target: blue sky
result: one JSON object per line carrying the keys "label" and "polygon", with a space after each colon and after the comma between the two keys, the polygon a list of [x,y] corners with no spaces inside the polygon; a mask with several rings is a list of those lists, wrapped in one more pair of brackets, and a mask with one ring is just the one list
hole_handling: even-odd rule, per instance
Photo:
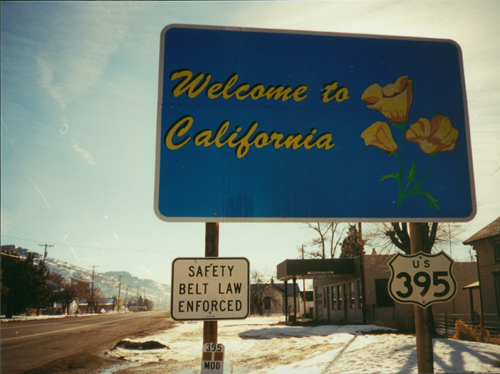
{"label": "blue sky", "polygon": [[[178,23],[453,39],[461,46],[464,63],[477,201],[477,214],[461,236],[464,240],[499,216],[500,158],[500,129],[499,86],[500,4],[496,1],[436,1],[263,2],[1,2],[1,244],[14,244],[42,253],[42,243],[54,244],[48,255],[85,268],[99,264],[99,271],[126,270],[138,276],[169,283],[171,262],[175,257],[204,255],[204,223],[166,223],[157,218],[153,210],[160,32],[167,24]],[[295,248],[312,239],[309,230],[301,223],[220,223],[220,256],[243,256],[248,258],[253,269],[272,270],[284,259],[298,257]],[[453,251],[466,257],[468,250],[459,246]]]}

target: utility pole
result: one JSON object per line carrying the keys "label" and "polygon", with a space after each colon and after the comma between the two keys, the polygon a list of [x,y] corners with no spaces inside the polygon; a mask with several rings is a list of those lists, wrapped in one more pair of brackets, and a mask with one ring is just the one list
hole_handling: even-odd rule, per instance
{"label": "utility pole", "polygon": [[43,261],[44,264],[45,262],[45,261],[47,254],[47,247],[54,247],[54,245],[43,244],[39,244],[39,246],[45,247]]}
{"label": "utility pole", "polygon": [[121,279],[122,275],[119,275],[119,286],[118,299],[117,301],[118,305],[117,304],[118,313],[120,311],[121,307],[119,304],[121,289]]}
{"label": "utility pole", "polygon": [[94,299],[94,281],[95,267],[99,267],[100,266],[93,265],[88,267],[93,267],[92,276],[92,282],[91,295],[91,299],[92,307],[94,310],[94,314],[96,311],[96,309]]}
{"label": "utility pole", "polygon": [[[425,309],[418,305],[414,305],[417,351],[417,359],[418,373],[434,373],[433,360],[433,346],[432,335],[430,330],[431,308],[427,308]],[[424,242],[426,238],[427,233],[426,229],[427,223],[413,223],[410,224],[410,235],[411,253],[415,254],[421,251],[424,252],[425,248]]]}
{"label": "utility pole", "polygon": [[362,318],[363,324],[367,324],[366,311],[366,288],[365,259],[365,253],[363,240],[362,229],[362,224],[363,223],[359,222],[359,239],[361,240],[362,246],[360,253],[360,265],[361,289],[357,291],[361,292],[362,306]]}
{"label": "utility pole", "polygon": [[[205,257],[219,257],[219,223],[205,222]],[[203,344],[209,343],[213,343],[217,344],[218,336],[218,321],[204,321],[203,332]]]}
{"label": "utility pole", "polygon": [[[305,278],[303,278],[303,300],[304,318],[306,314],[306,293]],[[302,260],[304,260],[304,245],[302,245]],[[333,237],[332,240],[333,242]]]}

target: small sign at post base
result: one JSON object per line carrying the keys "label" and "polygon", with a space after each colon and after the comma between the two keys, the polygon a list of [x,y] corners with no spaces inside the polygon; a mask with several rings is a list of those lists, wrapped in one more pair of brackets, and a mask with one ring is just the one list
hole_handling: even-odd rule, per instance
{"label": "small sign at post base", "polygon": [[225,349],[223,344],[207,343],[203,345],[202,361],[201,374],[223,374],[224,354]]}

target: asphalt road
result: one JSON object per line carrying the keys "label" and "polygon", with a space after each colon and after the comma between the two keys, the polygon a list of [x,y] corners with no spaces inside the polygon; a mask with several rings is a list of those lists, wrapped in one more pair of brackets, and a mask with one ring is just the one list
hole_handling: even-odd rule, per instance
{"label": "asphalt road", "polygon": [[57,319],[38,320],[34,321],[1,323],[1,372],[10,374],[23,373],[97,373],[106,367],[117,365],[116,361],[102,357],[100,353],[113,347],[124,338],[170,328],[174,322],[169,318],[167,312],[140,312],[138,313],[108,314]]}

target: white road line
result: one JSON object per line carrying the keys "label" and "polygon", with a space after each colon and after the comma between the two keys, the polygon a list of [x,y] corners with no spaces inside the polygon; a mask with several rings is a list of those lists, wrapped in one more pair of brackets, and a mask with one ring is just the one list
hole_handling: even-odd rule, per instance
{"label": "white road line", "polygon": [[[3,330],[16,329],[33,327],[44,326],[53,324],[54,325],[59,324],[76,322],[77,321],[81,318],[89,318],[93,317],[90,314],[89,316],[77,317],[65,317],[58,319],[46,319],[47,323],[42,323],[43,320],[37,321],[31,321],[27,320],[19,321],[20,322],[29,322],[29,324],[21,326],[8,326],[4,327],[3,325],[9,323],[3,323],[1,328],[2,332]],[[97,315],[93,318],[97,319],[97,317],[104,317],[101,315]],[[38,322],[38,324],[30,324],[37,322]],[[52,321],[53,322],[48,322],[48,321]],[[18,321],[14,321],[12,322],[16,322]]]}
{"label": "white road line", "polygon": [[[90,327],[107,323],[114,322],[119,322],[117,321],[107,321],[103,322],[89,325],[75,327],[64,329],[59,330],[36,334],[17,337],[4,339],[1,339],[2,342],[13,340],[21,339],[25,338],[29,338],[37,336],[45,335],[60,332],[67,331],[77,329],[81,329]],[[126,318],[119,320],[121,321],[133,318],[135,318],[135,316],[133,317]]]}

